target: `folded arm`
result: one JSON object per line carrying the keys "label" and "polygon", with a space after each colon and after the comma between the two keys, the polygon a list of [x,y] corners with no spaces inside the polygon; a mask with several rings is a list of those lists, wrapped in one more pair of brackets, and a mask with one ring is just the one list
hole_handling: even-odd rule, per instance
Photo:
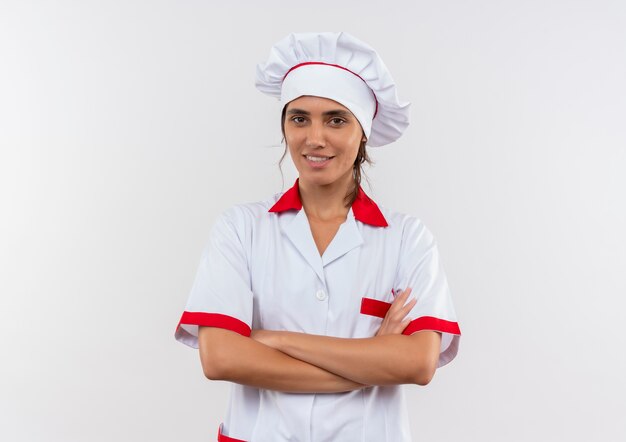
{"label": "folded arm", "polygon": [[200,327],[198,336],[202,366],[206,377],[213,380],[224,380],[255,387],[288,392],[312,393],[345,392],[371,385],[393,385],[407,383],[426,385],[433,377],[438,360],[441,334],[434,331],[423,331],[407,336],[401,334],[409,321],[405,316],[416,301],[412,300],[405,305],[410,289],[395,298],[375,337],[369,338],[340,338],[284,331],[253,330],[250,338],[242,336],[232,331],[213,327]]}
{"label": "folded arm", "polygon": [[210,379],[229,381],[254,387],[294,393],[323,393],[344,392],[362,388],[366,385],[350,380],[306,362],[292,357],[278,350],[265,345],[257,341],[228,330],[212,327],[200,327],[198,337],[201,362],[205,376]]}
{"label": "folded arm", "polygon": [[273,331],[257,330],[252,333],[253,338],[283,352],[288,355],[311,364],[355,382],[368,385],[392,385],[410,383],[421,385],[427,385],[434,375],[438,360],[441,336],[439,332],[431,331],[421,331],[409,336],[398,334],[377,336],[370,338],[341,338],[284,331]]}
{"label": "folded arm", "polygon": [[427,385],[434,375],[438,362],[441,340],[441,333],[434,331],[423,331],[407,336],[401,333],[412,320],[406,316],[416,302],[416,298],[408,299],[412,288],[408,288],[397,296],[385,316],[375,336],[371,338],[341,338],[284,331],[253,330],[251,337],[256,340],[281,351],[299,360],[307,362],[344,378],[364,385],[392,385],[410,383],[421,385]]}

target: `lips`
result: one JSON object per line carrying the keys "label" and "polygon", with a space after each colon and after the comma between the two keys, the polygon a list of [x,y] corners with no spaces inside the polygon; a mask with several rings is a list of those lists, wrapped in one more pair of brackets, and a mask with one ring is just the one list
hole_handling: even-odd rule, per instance
{"label": "lips", "polygon": [[327,156],[309,155],[303,155],[309,159],[330,159],[334,157],[332,156]]}
{"label": "lips", "polygon": [[303,155],[309,165],[314,168],[321,168],[328,164],[334,157],[335,156],[327,156],[307,155]]}

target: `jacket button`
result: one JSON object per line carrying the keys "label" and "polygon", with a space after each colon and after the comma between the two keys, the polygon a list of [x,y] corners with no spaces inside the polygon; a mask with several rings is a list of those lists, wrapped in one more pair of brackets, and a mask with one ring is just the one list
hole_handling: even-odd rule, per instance
{"label": "jacket button", "polygon": [[318,290],[316,293],[316,298],[321,301],[325,300],[327,297],[326,292],[323,290]]}

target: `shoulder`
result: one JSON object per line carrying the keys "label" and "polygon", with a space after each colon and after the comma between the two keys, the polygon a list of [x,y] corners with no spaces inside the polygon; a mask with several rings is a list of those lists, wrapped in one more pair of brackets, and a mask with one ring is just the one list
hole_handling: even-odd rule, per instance
{"label": "shoulder", "polygon": [[267,228],[271,213],[268,212],[280,194],[277,194],[265,200],[251,202],[239,203],[230,206],[218,213],[212,224],[208,248],[212,245],[224,248],[235,246],[244,250],[249,251],[254,243],[254,238],[262,237],[271,230]]}
{"label": "shoulder", "polygon": [[410,214],[391,209],[385,206],[379,205],[379,207],[388,224],[388,228],[399,231],[414,230],[427,230],[426,226],[420,217]]}
{"label": "shoulder", "polygon": [[254,228],[264,221],[270,218],[271,214],[269,210],[276,202],[283,192],[274,194],[274,195],[264,200],[234,204],[221,212],[218,217],[218,223],[224,223],[228,224],[233,228],[239,231],[245,231]]}
{"label": "shoulder", "polygon": [[403,244],[414,244],[417,242],[429,244],[434,243],[435,239],[431,231],[425,224],[420,217],[388,208],[384,206],[379,207],[388,224],[387,230],[389,234],[398,235],[401,239]]}

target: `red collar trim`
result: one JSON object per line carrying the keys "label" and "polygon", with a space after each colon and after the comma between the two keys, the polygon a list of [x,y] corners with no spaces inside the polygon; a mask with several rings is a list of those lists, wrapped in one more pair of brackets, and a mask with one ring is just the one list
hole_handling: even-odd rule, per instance
{"label": "red collar trim", "polygon": [[[386,227],[389,225],[375,202],[365,194],[360,185],[359,187],[358,194],[352,206],[352,209],[355,219],[370,225],[380,227]],[[298,211],[302,209],[302,204],[299,193],[299,179],[296,179],[295,184],[281,196],[277,202],[269,209],[269,212],[275,212],[279,213],[288,210],[293,209]]]}

